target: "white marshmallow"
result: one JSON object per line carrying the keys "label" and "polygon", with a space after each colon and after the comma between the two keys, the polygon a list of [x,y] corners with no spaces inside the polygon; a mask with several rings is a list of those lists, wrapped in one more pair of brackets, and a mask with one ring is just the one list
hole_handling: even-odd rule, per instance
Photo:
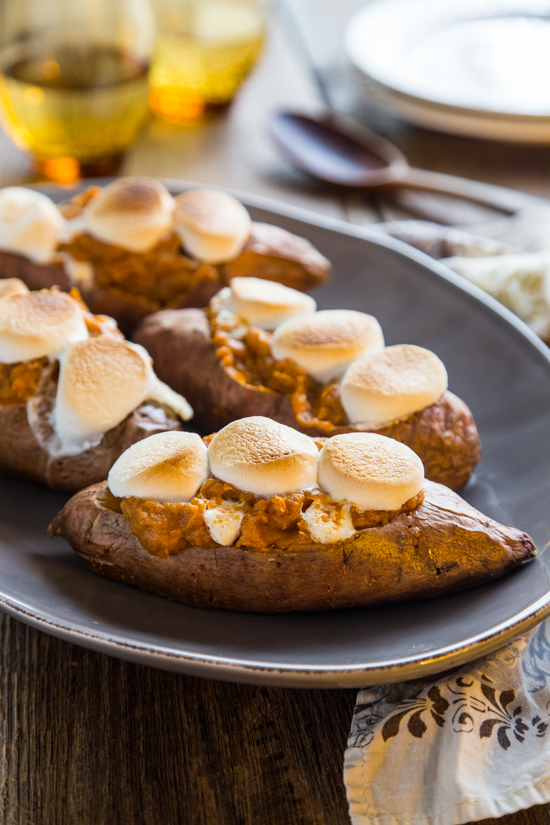
{"label": "white marshmallow", "polygon": [[66,344],[85,340],[88,336],[83,309],[78,302],[65,293],[55,291],[44,290],[32,292],[17,292],[0,299],[0,363],[14,363],[42,357],[55,357]]}
{"label": "white marshmallow", "polygon": [[93,265],[90,262],[77,260],[65,252],[62,252],[63,264],[71,284],[79,288],[83,288],[91,287],[93,283],[95,274]]}
{"label": "white marshmallow", "polygon": [[172,215],[174,208],[174,200],[166,188],[155,179],[144,177],[128,177],[119,179],[100,190],[85,206],[81,218],[78,222],[80,229],[102,241],[138,253],[144,253],[153,248],[172,227]]}
{"label": "white marshmallow", "polygon": [[7,295],[26,294],[30,291],[23,281],[18,278],[4,278],[0,280],[0,299],[9,296]]}
{"label": "white marshmallow", "polygon": [[207,451],[202,439],[196,433],[178,432],[165,432],[150,436],[130,446],[117,460],[108,474],[108,485],[112,494],[121,498],[128,496],[171,503],[190,501],[196,494],[209,475]]}
{"label": "white marshmallow", "polygon": [[46,264],[51,262],[59,241],[65,222],[59,210],[50,198],[41,193],[25,187],[7,187],[0,190],[0,249],[19,254],[38,264]]}
{"label": "white marshmallow", "polygon": [[184,398],[175,393],[158,379],[153,370],[150,357],[143,347],[115,338],[100,336],[66,347],[59,356],[60,372],[54,412],[54,428],[61,443],[61,454],[76,454],[98,442],[103,434],[118,424],[138,406],[149,398],[171,408],[185,419],[192,417],[192,409]]}
{"label": "white marshmallow", "polygon": [[324,310],[287,321],[276,328],[271,343],[273,356],[278,360],[289,358],[319,383],[325,383],[342,375],[351,361],[363,353],[379,350],[384,346],[383,333],[377,320],[368,314],[351,310]]}
{"label": "white marshmallow", "polygon": [[316,499],[302,515],[307,525],[312,539],[316,542],[325,543],[341,542],[354,536],[356,532],[351,517],[349,504],[324,504]]}
{"label": "white marshmallow", "polygon": [[241,505],[237,502],[223,501],[220,505],[214,508],[206,509],[203,514],[204,520],[210,535],[215,542],[223,546],[232,546],[239,536],[244,515]]}
{"label": "white marshmallow", "polygon": [[239,489],[266,497],[315,486],[317,482],[318,449],[312,439],[296,430],[261,416],[254,416],[232,422],[215,435],[208,449],[209,459],[212,472],[215,476]]}
{"label": "white marshmallow", "polygon": [[422,490],[424,481],[424,468],[421,460],[410,448],[395,440],[373,433],[350,433],[329,438],[321,451],[319,458],[319,484],[334,500],[348,501],[361,510],[374,510],[393,511],[398,509]]}
{"label": "white marshmallow", "polygon": [[342,404],[350,422],[366,429],[378,429],[394,421],[402,419],[435,403],[447,388],[448,379],[445,367],[441,360],[431,351],[412,345],[389,346],[381,351],[367,354],[351,363],[340,384],[340,393]]}
{"label": "white marshmallow", "polygon": [[236,257],[242,250],[251,232],[251,219],[245,207],[233,197],[221,191],[206,189],[189,191],[175,197],[176,207],[174,213],[174,230],[181,238],[185,249],[189,255],[199,260],[213,264],[226,262]]}
{"label": "white marshmallow", "polygon": [[316,301],[308,295],[275,282],[252,277],[236,277],[231,280],[231,285],[221,290],[219,296],[225,309],[237,316],[244,324],[271,331],[280,324],[296,316],[316,312]]}

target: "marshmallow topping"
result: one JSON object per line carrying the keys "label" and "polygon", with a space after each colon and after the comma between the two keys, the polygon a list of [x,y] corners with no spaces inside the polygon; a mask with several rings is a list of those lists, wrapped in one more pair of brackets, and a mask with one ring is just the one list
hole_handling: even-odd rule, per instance
{"label": "marshmallow topping", "polygon": [[276,282],[252,277],[236,277],[231,280],[231,285],[222,289],[219,295],[223,304],[226,309],[239,317],[244,324],[271,331],[280,324],[299,315],[316,312],[316,302],[310,296]]}
{"label": "marshmallow topping", "polygon": [[84,207],[81,218],[77,219],[77,225],[89,234],[106,243],[115,245],[137,253],[147,252],[155,246],[165,234],[171,230],[174,200],[164,185],[151,178],[143,177],[127,177],[118,180],[101,189]]}
{"label": "marshmallow topping", "polygon": [[9,295],[21,294],[25,294],[29,292],[28,288],[20,278],[5,278],[0,280],[0,299]]}
{"label": "marshmallow topping", "polygon": [[150,399],[170,407],[183,418],[190,418],[193,411],[184,399],[160,381],[154,373],[149,355],[142,347],[117,338],[98,336],[66,347],[59,356],[60,370],[54,413],[54,427],[65,454],[77,453],[97,442],[103,434],[118,424],[145,400]]}
{"label": "marshmallow topping", "polygon": [[421,459],[407,446],[390,438],[372,433],[349,433],[330,438],[321,451],[319,457],[319,484],[333,499],[352,503],[361,510],[379,510],[390,511],[397,510],[422,490],[424,479],[424,469]]}
{"label": "marshmallow topping", "polygon": [[324,383],[342,375],[351,361],[365,352],[380,350],[384,345],[383,333],[379,323],[372,315],[352,310],[325,310],[303,316],[285,322],[276,328],[272,339],[272,352],[275,358],[279,360],[287,358],[292,360],[308,374],[320,383]]}
{"label": "marshmallow topping", "polygon": [[25,187],[7,187],[0,190],[0,249],[22,255],[35,263],[46,264],[52,260],[65,224],[65,220],[52,200],[44,194]]}
{"label": "marshmallow topping", "polygon": [[66,344],[82,341],[88,337],[88,333],[83,310],[79,303],[65,293],[56,291],[42,290],[33,292],[19,291],[6,296],[0,300],[0,363],[13,363],[46,356],[55,357]]}
{"label": "marshmallow topping", "polygon": [[196,259],[213,264],[222,263],[233,259],[240,253],[250,234],[251,228],[251,219],[245,207],[238,201],[228,194],[217,190],[201,189],[180,194],[175,198],[174,229],[179,235],[188,254]]}
{"label": "marshmallow topping", "polygon": [[206,448],[201,438],[195,433],[179,432],[166,432],[153,435],[130,446],[117,460],[108,474],[108,485],[112,494],[118,497],[133,496],[144,499],[165,502],[186,502],[192,499],[206,480],[209,472]]}
{"label": "marshmallow topping", "polygon": [[378,352],[367,354],[351,363],[342,380],[340,387],[341,401],[350,422],[368,429],[378,429],[394,421],[402,419],[435,403],[447,388],[448,379],[444,364],[432,351],[413,345],[398,345],[388,347]]}
{"label": "marshmallow topping", "polygon": [[267,497],[292,491],[314,487],[317,482],[318,449],[312,439],[296,430],[261,416],[254,416],[232,422],[215,435],[208,449],[211,470],[214,475],[239,489],[261,496]]}

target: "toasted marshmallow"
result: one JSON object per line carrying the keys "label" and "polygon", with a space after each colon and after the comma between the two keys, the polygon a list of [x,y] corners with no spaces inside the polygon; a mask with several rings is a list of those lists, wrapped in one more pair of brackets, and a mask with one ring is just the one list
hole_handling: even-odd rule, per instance
{"label": "toasted marshmallow", "polygon": [[61,444],[61,453],[66,454],[78,453],[100,440],[103,434],[118,424],[138,406],[149,398],[172,408],[183,418],[191,418],[192,410],[186,401],[160,381],[154,373],[149,355],[142,347],[117,338],[99,336],[66,347],[59,356],[60,372],[54,411],[54,427]]}
{"label": "toasted marshmallow", "polygon": [[18,278],[5,278],[0,280],[0,298],[7,297],[8,295],[25,294],[30,291],[23,281]]}
{"label": "toasted marshmallow", "polygon": [[322,384],[342,375],[351,361],[363,353],[379,350],[385,345],[382,330],[378,322],[373,316],[353,310],[324,310],[288,321],[276,328],[272,340],[272,353],[277,360],[288,358],[292,360],[314,379]]}
{"label": "toasted marshmallow", "polygon": [[348,501],[361,510],[396,510],[422,490],[424,482],[424,468],[421,460],[410,448],[395,440],[373,433],[350,433],[330,438],[320,452],[319,461],[319,485],[335,500]]}
{"label": "toasted marshmallow", "polygon": [[394,421],[402,419],[435,403],[447,388],[448,378],[444,364],[435,354],[428,350],[414,345],[398,345],[388,347],[381,351],[365,355],[353,362],[346,372],[340,386],[341,401],[350,422],[361,426],[366,429],[377,429]]}
{"label": "toasted marshmallow", "polygon": [[93,265],[90,262],[77,260],[67,253],[63,251],[61,254],[65,271],[69,279],[70,283],[78,288],[91,288],[93,283],[95,272]]}
{"label": "toasted marshmallow", "polygon": [[129,177],[119,179],[99,191],[85,206],[79,224],[85,232],[108,244],[112,244],[137,253],[146,252],[155,246],[165,234],[171,230],[174,200],[166,188],[154,179],[145,177]]}
{"label": "toasted marshmallow", "polygon": [[235,502],[223,501],[219,506],[205,510],[203,516],[207,528],[213,540],[217,543],[223,546],[231,546],[237,539],[240,533],[242,521],[244,516],[240,503]]}
{"label": "toasted marshmallow", "polygon": [[222,289],[219,295],[225,309],[237,316],[244,324],[266,330],[272,331],[280,324],[299,315],[316,312],[316,303],[314,299],[303,293],[273,281],[250,277],[236,277],[231,280],[231,285]]}
{"label": "toasted marshmallow", "polygon": [[0,190],[0,249],[19,254],[36,263],[45,264],[50,262],[57,247],[65,224],[65,220],[57,207],[50,198],[39,192],[23,187],[7,187]]}
{"label": "toasted marshmallow", "polygon": [[238,201],[226,193],[216,190],[193,190],[179,195],[175,198],[176,206],[174,213],[174,230],[181,238],[186,251],[194,258],[212,264],[223,263],[236,257],[241,251],[251,232],[251,219],[245,207]]}
{"label": "toasted marshmallow", "polygon": [[208,449],[211,471],[215,476],[239,489],[261,496],[269,496],[312,487],[317,483],[318,450],[311,438],[291,428],[259,415],[232,422],[215,435]]}
{"label": "toasted marshmallow", "polygon": [[356,532],[351,517],[349,503],[341,504],[326,504],[316,499],[305,512],[303,516],[313,540],[320,543],[327,543],[340,542],[352,537]]}
{"label": "toasted marshmallow", "polygon": [[130,446],[117,460],[108,474],[108,485],[112,494],[118,497],[132,496],[144,499],[175,503],[190,501],[196,494],[209,475],[207,451],[202,439],[196,433],[178,432],[165,432],[150,436]]}
{"label": "toasted marshmallow", "polygon": [[13,363],[46,356],[55,357],[66,344],[81,341],[89,337],[82,308],[79,303],[65,293],[47,290],[31,292],[19,291],[0,299],[0,363]]}

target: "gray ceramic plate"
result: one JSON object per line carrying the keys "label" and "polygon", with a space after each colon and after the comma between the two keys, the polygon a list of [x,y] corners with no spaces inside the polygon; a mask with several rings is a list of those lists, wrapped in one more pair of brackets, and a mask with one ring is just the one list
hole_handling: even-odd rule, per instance
{"label": "gray ceramic plate", "polygon": [[[162,668],[209,677],[263,684],[337,687],[373,684],[437,672],[497,648],[550,614],[550,553],[494,583],[446,598],[377,608],[282,616],[251,615],[185,607],[121,584],[106,581],[88,570],[62,541],[50,542],[44,531],[66,496],[3,477],[0,481],[0,606],[15,617],[58,637],[119,657]],[[464,497],[490,516],[531,533],[541,551],[550,538],[550,352],[514,316],[424,255],[394,240],[256,198],[241,196],[255,219],[276,223],[309,239],[334,262],[334,280],[315,294],[321,308],[359,308],[379,317],[389,343],[408,342],[423,345],[437,352],[447,364],[451,389],[464,398],[474,412],[485,449],[477,476]]]}

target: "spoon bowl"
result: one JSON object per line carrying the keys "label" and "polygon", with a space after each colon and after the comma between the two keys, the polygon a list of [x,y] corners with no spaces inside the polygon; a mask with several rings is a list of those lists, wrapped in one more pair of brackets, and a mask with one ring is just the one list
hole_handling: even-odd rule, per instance
{"label": "spoon bowl", "polygon": [[296,113],[280,112],[274,116],[271,122],[271,134],[278,147],[294,165],[313,176],[334,184],[350,187],[368,188],[390,185],[401,178],[408,165],[404,156],[393,144],[368,130],[329,114],[315,118]]}

